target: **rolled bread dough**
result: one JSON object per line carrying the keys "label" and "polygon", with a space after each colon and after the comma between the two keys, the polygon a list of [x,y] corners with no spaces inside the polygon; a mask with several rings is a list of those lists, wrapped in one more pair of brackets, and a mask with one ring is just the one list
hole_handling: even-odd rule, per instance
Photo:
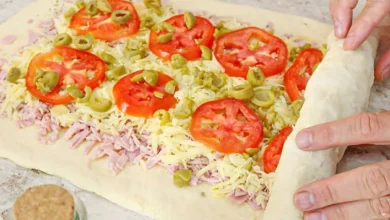
{"label": "rolled bread dough", "polygon": [[[209,193],[209,186],[205,184],[195,187],[180,189],[172,185],[172,177],[162,168],[157,167],[147,171],[138,166],[129,166],[116,177],[107,168],[104,160],[97,161],[86,167],[87,159],[81,147],[76,150],[69,149],[69,144],[63,140],[49,146],[41,145],[36,138],[37,128],[33,127],[20,130],[16,127],[15,123],[7,119],[0,119],[0,156],[9,159],[22,166],[29,168],[34,168],[66,179],[83,189],[93,192],[115,203],[124,207],[160,220],[203,219],[245,220],[262,219],[263,211],[255,211],[247,205],[238,205],[226,199],[213,198]],[[188,0],[170,0],[174,8],[185,10],[202,10],[214,15],[234,17],[243,22],[247,22],[254,26],[265,27],[269,21],[273,22],[277,34],[281,35],[286,33],[306,37],[319,43],[326,43],[326,38],[331,31],[331,26],[305,18],[246,6],[225,3],[217,1],[201,0],[194,1]],[[0,38],[12,33],[19,37],[12,45],[1,45],[0,57],[11,58],[16,50],[27,42],[28,30],[34,28],[26,21],[30,19],[41,19],[50,18],[54,7],[61,7],[61,1],[53,0],[37,0],[4,23],[0,25]],[[285,201],[285,197],[281,194],[277,193],[272,201],[278,200]],[[361,59],[372,59],[371,54],[362,54]],[[334,174],[333,169],[326,174]],[[202,192],[206,193],[205,197],[200,196]],[[350,76],[354,81],[358,78]],[[307,97],[311,97],[308,91]],[[364,63],[359,60],[358,64]],[[344,83],[341,87],[345,88]]]}

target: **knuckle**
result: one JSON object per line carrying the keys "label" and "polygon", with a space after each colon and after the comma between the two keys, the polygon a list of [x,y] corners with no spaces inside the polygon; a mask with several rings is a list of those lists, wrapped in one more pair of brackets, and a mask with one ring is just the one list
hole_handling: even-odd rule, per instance
{"label": "knuckle", "polygon": [[337,200],[338,196],[337,191],[328,185],[328,184],[325,183],[321,185],[319,190],[318,191],[317,195],[315,195],[316,202],[316,206],[319,207],[323,207],[337,203]]}
{"label": "knuckle", "polygon": [[363,172],[363,175],[361,175],[361,184],[362,188],[363,196],[370,198],[377,198],[388,194],[389,193],[390,181],[390,173],[388,169],[382,167],[377,165],[374,165],[370,167],[370,168]]}
{"label": "knuckle", "polygon": [[376,134],[379,133],[380,129],[380,119],[378,115],[379,114],[371,113],[365,113],[358,115],[355,119],[355,121],[352,126],[350,130],[351,134],[355,136],[371,136]]}
{"label": "knuckle", "polygon": [[345,206],[341,204],[342,205],[338,205],[332,206],[326,209],[324,215],[325,213],[326,219],[331,219],[344,220],[351,219],[348,211],[345,207]]}
{"label": "knuckle", "polygon": [[325,142],[331,143],[335,142],[335,139],[336,137],[334,129],[330,126],[325,128],[322,134],[323,134],[323,138]]}
{"label": "knuckle", "polygon": [[369,200],[368,205],[369,203],[369,207],[368,207],[370,212],[373,217],[378,217],[383,216],[389,213],[390,213],[390,197],[388,196],[380,198],[377,199]]}

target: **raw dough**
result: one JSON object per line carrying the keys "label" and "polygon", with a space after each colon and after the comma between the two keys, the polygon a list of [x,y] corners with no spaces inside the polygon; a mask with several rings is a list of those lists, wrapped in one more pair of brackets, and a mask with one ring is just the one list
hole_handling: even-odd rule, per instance
{"label": "raw dough", "polygon": [[329,36],[328,45],[329,51],[323,61],[319,66],[311,78],[307,86],[305,96],[305,102],[301,111],[300,116],[292,133],[286,141],[279,165],[276,171],[276,176],[275,183],[272,189],[272,194],[265,213],[264,220],[298,220],[303,218],[302,213],[295,208],[293,201],[293,195],[298,188],[304,185],[319,179],[329,177],[336,173],[336,166],[343,156],[346,147],[314,152],[305,152],[299,149],[295,143],[295,139],[298,132],[303,129],[311,126],[343,118],[357,113],[366,111],[370,95],[370,91],[374,81],[374,61],[376,54],[379,39],[375,36],[371,36],[361,47],[354,51],[343,51],[343,40],[336,39],[333,33]]}
{"label": "raw dough", "polygon": [[[224,198],[220,199],[212,197],[209,193],[209,186],[205,184],[195,187],[180,189],[172,185],[172,177],[162,168],[156,168],[146,171],[137,166],[129,166],[117,176],[113,176],[111,172],[106,168],[105,160],[94,162],[88,169],[87,165],[87,158],[83,153],[82,147],[76,150],[69,149],[69,144],[62,139],[55,144],[48,146],[41,145],[37,140],[37,129],[33,127],[21,130],[16,127],[15,122],[5,119],[0,119],[0,156],[11,160],[25,167],[38,169],[53,175],[59,176],[70,181],[79,187],[89,191],[94,192],[103,197],[126,208],[145,214],[153,218],[163,220],[200,219],[249,220],[262,218],[263,212],[253,210],[247,205],[237,205]],[[287,33],[297,36],[304,36],[320,43],[326,43],[326,38],[331,31],[332,26],[304,18],[251,7],[206,0],[171,0],[176,9],[193,10],[202,10],[214,15],[236,17],[239,21],[248,22],[253,26],[265,27],[269,20],[273,22],[276,30],[276,34],[281,35]],[[18,48],[27,42],[28,30],[33,28],[27,23],[27,19],[41,19],[50,17],[54,4],[62,4],[56,0],[38,0],[21,11],[5,23],[0,25],[0,38],[9,34],[16,34],[19,38],[11,45],[2,45],[0,56],[11,57]],[[286,201],[285,196],[280,197],[276,193],[275,200],[278,196],[281,201]],[[371,58],[370,54],[360,58]],[[343,84],[340,89],[348,88]],[[206,193],[206,197],[201,196],[202,192]],[[350,80],[358,80],[356,76]],[[314,87],[313,83],[308,87]],[[308,99],[311,97],[308,91]]]}

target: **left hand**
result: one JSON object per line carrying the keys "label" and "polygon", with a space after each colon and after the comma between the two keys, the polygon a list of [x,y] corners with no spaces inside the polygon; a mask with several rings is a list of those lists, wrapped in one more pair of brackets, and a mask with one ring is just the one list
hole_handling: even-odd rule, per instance
{"label": "left hand", "polygon": [[[302,187],[296,193],[294,197],[294,202],[297,208],[305,213],[305,220],[351,220],[360,219],[364,220],[383,219],[390,219],[390,161],[385,161],[371,165],[366,166],[325,179],[320,180]],[[301,149],[309,151],[315,151],[340,146],[367,144],[382,145],[386,145],[390,144],[390,112],[384,112],[380,113],[364,113],[337,121],[319,125],[302,130],[297,136],[296,142]]]}

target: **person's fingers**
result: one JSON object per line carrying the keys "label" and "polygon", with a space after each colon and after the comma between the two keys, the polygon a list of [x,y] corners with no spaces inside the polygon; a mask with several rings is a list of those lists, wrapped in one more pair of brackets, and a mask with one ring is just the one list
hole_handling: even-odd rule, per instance
{"label": "person's fingers", "polygon": [[353,50],[360,46],[367,38],[373,30],[390,11],[390,1],[386,0],[367,0],[366,4],[362,12],[358,17],[351,27],[349,31],[346,39],[344,43],[344,49],[349,50]]}
{"label": "person's fingers", "polygon": [[375,69],[375,76],[376,80],[383,80],[387,79],[390,75],[390,50],[388,50],[381,56],[377,62]]}
{"label": "person's fingers", "polygon": [[296,143],[298,147],[304,150],[309,151],[326,149],[334,147],[367,144],[390,144],[390,112],[383,112],[379,113],[363,113],[336,121],[318,125],[304,129],[297,134]]}
{"label": "person's fingers", "polygon": [[316,181],[300,188],[294,196],[294,202],[297,208],[302,211],[311,211],[337,204],[362,200],[376,199],[390,194],[390,161],[386,161],[379,163],[362,167],[354,170],[339,174],[329,178]]}
{"label": "person's fingers", "polygon": [[340,204],[331,206],[311,212],[305,214],[304,220],[330,220],[334,219],[341,220],[349,220],[364,219],[371,220],[390,219],[390,196],[386,196],[380,198],[369,200],[365,200],[347,203]]}
{"label": "person's fingers", "polygon": [[358,2],[358,0],[330,0],[329,6],[332,19],[334,27],[335,36],[339,38],[343,38],[347,36],[348,31],[351,26],[352,22],[352,13]]}

